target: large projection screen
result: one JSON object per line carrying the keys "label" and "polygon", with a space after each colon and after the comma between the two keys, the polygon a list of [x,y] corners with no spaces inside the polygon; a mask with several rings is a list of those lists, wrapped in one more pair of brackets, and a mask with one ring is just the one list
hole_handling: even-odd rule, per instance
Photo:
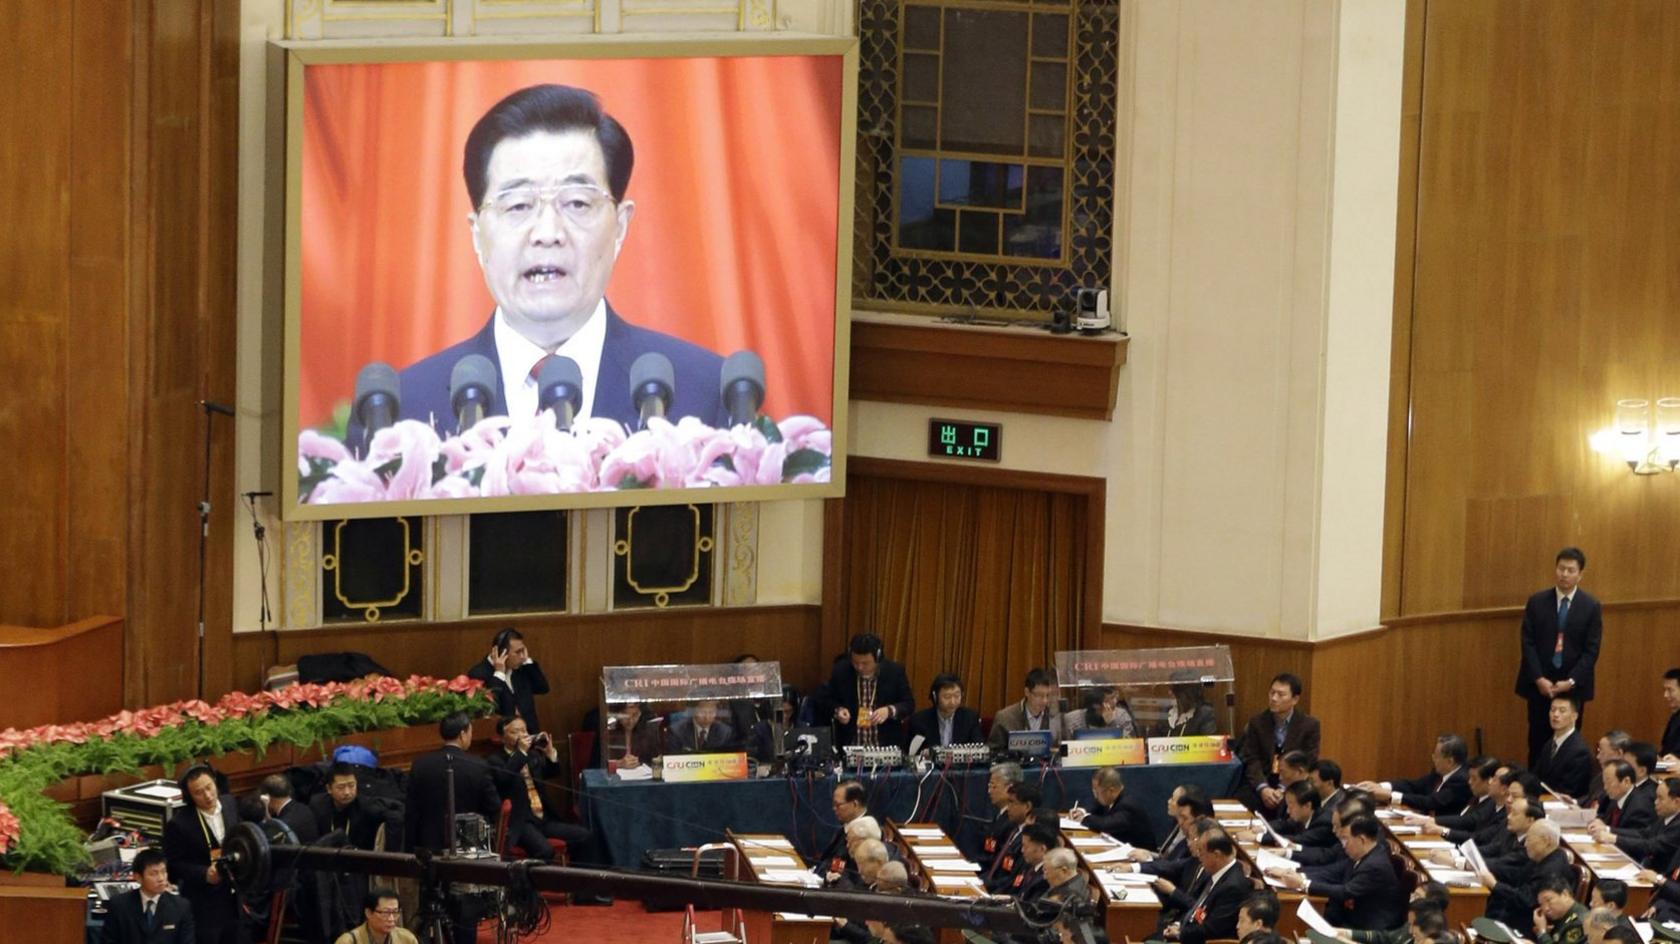
{"label": "large projection screen", "polygon": [[286,519],[311,520],[626,505],[839,497],[843,490],[850,263],[856,56],[852,39],[757,38],[743,40],[594,41],[572,45],[389,45],[321,48],[278,45],[286,66],[283,509]]}

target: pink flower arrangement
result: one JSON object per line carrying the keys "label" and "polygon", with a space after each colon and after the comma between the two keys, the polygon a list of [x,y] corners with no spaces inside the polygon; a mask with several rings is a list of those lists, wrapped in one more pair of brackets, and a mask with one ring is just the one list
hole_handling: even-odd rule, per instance
{"label": "pink flower arrangement", "polygon": [[369,443],[368,456],[357,459],[337,440],[309,429],[300,434],[298,448],[299,494],[310,504],[569,493],[638,488],[726,487],[829,481],[833,434],[820,420],[805,415],[718,430],[690,416],[673,423],[660,418],[650,419],[647,428],[628,434],[618,422],[601,418],[585,418],[566,431],[558,429],[553,414],[546,411],[528,419],[488,418],[458,436],[442,439],[430,425],[409,419],[378,431]]}
{"label": "pink flower arrangement", "polygon": [[60,743],[84,744],[93,737],[108,738],[121,733],[146,738],[193,720],[206,725],[268,712],[272,709],[293,709],[301,707],[324,707],[340,699],[373,703],[434,690],[469,696],[482,688],[482,683],[463,675],[447,680],[412,675],[404,681],[386,677],[320,684],[295,683],[277,690],[255,693],[229,692],[213,705],[194,698],[138,711],[123,711],[96,721],[62,725],[50,724],[23,730],[8,728],[0,732],[0,760],[12,753],[40,745]]}
{"label": "pink flower arrangement", "polygon": [[20,837],[20,823],[18,819],[4,803],[0,803],[0,855],[5,855],[18,841]]}

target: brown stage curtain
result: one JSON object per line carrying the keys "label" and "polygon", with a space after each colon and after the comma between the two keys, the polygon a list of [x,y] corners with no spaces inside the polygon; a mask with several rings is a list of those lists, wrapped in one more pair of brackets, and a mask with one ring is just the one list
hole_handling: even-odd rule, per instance
{"label": "brown stage curtain", "polygon": [[1089,565],[1084,496],[1064,493],[851,475],[845,500],[844,590],[847,635],[872,631],[883,638],[889,658],[904,662],[920,707],[926,707],[930,681],[941,671],[957,672],[965,684],[967,704],[987,717],[1021,696],[1023,678],[1032,666],[1052,668],[1054,651],[1078,648],[1086,570]]}

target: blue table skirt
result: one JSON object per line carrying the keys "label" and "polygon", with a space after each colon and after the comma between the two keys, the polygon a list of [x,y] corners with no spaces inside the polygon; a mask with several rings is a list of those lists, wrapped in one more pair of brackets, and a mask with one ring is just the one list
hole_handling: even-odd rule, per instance
{"label": "blue table skirt", "polygon": [[[807,861],[815,857],[834,835],[838,825],[830,806],[835,779],[830,773],[732,782],[669,784],[658,781],[622,782],[602,769],[585,770],[579,802],[586,823],[615,867],[637,867],[646,849],[682,847],[723,840],[725,828],[738,832],[783,834],[791,838]],[[863,775],[870,813],[884,820],[938,822],[968,855],[974,856],[995,813],[985,792],[990,768],[978,765],[920,776],[908,770]],[[1170,828],[1165,803],[1173,788],[1185,782],[1202,786],[1210,797],[1229,797],[1238,782],[1241,764],[1136,766],[1123,769],[1127,793],[1155,818],[1156,831],[1163,835]],[[1092,801],[1089,769],[1028,769],[1027,778],[1043,788],[1045,805],[1066,810],[1075,800],[1089,807]]]}

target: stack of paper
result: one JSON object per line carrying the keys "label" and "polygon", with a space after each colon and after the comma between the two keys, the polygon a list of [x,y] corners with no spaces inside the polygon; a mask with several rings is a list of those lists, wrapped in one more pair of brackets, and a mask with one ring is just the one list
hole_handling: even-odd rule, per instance
{"label": "stack of paper", "polygon": [[1098,834],[1092,835],[1076,835],[1068,838],[1074,847],[1082,849],[1089,848],[1103,849],[1115,845],[1114,841],[1106,836]]}
{"label": "stack of paper", "polygon": [[766,855],[768,856],[749,856],[749,860],[755,869],[782,868],[797,868],[799,864],[796,859],[785,856]]}
{"label": "stack of paper", "polygon": [[1410,848],[1416,850],[1448,850],[1454,848],[1453,844],[1448,841],[1442,840],[1410,840],[1405,843]]}
{"label": "stack of paper", "polygon": [[945,839],[945,833],[937,827],[921,827],[903,826],[898,828],[900,834],[907,839]]}
{"label": "stack of paper", "polygon": [[1420,835],[1423,827],[1415,825],[1409,825],[1401,823],[1393,823],[1388,825],[1389,831],[1397,836],[1412,835]]}
{"label": "stack of paper", "polygon": [[742,839],[742,844],[749,847],[758,846],[767,847],[775,849],[793,849],[793,844],[789,839],[780,837],[766,837],[762,838]]}
{"label": "stack of paper", "polygon": [[1102,884],[1105,892],[1111,900],[1124,902],[1129,905],[1159,905],[1159,898],[1149,886],[1110,881],[1103,877]]}
{"label": "stack of paper", "polygon": [[1111,863],[1129,861],[1131,853],[1131,848],[1124,844],[1103,850],[1085,853],[1086,861],[1093,864]]}
{"label": "stack of paper", "polygon": [[1458,870],[1426,863],[1425,867],[1431,878],[1445,885],[1463,887],[1476,887],[1481,884],[1476,873],[1470,871]]}
{"label": "stack of paper", "polygon": [[1297,862],[1262,849],[1255,854],[1255,862],[1262,872],[1266,872],[1276,869],[1292,872],[1299,871],[1302,866]]}
{"label": "stack of paper", "polygon": [[1065,830],[1080,831],[1090,829],[1081,822],[1065,816],[1060,817],[1060,828]]}
{"label": "stack of paper", "polygon": [[980,865],[958,858],[922,859],[922,865],[931,872],[954,872],[961,873],[965,872],[976,873],[980,871]]}
{"label": "stack of paper", "polygon": [[798,870],[772,869],[760,873],[759,877],[761,881],[772,884],[801,885],[807,887],[819,887],[823,884],[821,877],[809,872]]}
{"label": "stack of paper", "polygon": [[779,920],[788,921],[832,921],[832,917],[817,915],[805,915],[788,912],[777,912],[776,916]]}
{"label": "stack of paper", "polygon": [[1105,883],[1148,886],[1153,884],[1155,877],[1144,873],[1132,872],[1112,872],[1104,870],[1099,870],[1094,873]]}

